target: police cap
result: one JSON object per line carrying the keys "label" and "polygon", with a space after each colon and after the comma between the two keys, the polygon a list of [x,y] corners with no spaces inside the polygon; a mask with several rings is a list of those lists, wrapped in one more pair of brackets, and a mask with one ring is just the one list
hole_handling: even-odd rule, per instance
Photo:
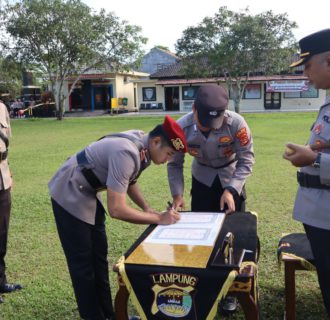
{"label": "police cap", "polygon": [[325,29],[307,36],[303,38],[299,41],[300,51],[300,59],[289,66],[291,67],[296,67],[304,64],[314,55],[329,51],[330,51],[330,29]]}
{"label": "police cap", "polygon": [[213,84],[208,84],[200,87],[197,92],[196,97],[194,104],[195,108],[197,111],[199,121],[202,126],[207,128],[214,129],[220,128],[222,124],[224,116],[224,112],[228,107],[229,98],[226,90],[221,86]]}

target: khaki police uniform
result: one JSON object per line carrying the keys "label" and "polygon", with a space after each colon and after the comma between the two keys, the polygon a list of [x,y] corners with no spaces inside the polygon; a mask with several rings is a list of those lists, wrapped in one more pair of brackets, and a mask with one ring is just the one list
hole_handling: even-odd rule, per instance
{"label": "khaki police uniform", "polygon": [[[4,259],[6,254],[8,234],[9,223],[11,207],[11,199],[10,190],[12,183],[11,175],[8,162],[7,154],[8,150],[5,141],[0,137],[0,287],[6,283],[5,268],[5,263]],[[9,115],[6,106],[0,102],[0,130],[2,134],[8,139],[11,135],[11,131]]]}
{"label": "khaki police uniform", "polygon": [[[108,248],[105,227],[105,211],[95,190],[89,183],[83,173],[83,166],[79,165],[76,155],[66,161],[56,173],[49,183],[49,192],[52,199],[52,204],[58,231],[67,260],[79,310],[81,317],[85,319],[109,319],[113,317],[113,313],[109,281],[107,255]],[[130,183],[134,183],[134,179],[138,176],[141,166],[140,152],[136,144],[127,138],[119,137],[106,137],[92,144],[85,148],[85,153],[88,163],[88,168],[91,169],[102,185],[120,193],[126,193]],[[124,133],[136,139],[143,148],[147,150],[148,136],[141,131],[133,130]],[[146,164],[150,165],[150,160],[146,159]]]}
{"label": "khaki police uniform", "polygon": [[[293,214],[293,218],[305,224],[324,229],[330,230],[330,208],[329,204],[330,194],[330,149],[328,148],[321,150],[322,155],[321,158],[320,168],[314,168],[313,166],[309,166],[301,168],[300,172],[311,175],[320,177],[320,184],[329,185],[329,189],[321,189],[315,188],[299,187],[296,198]],[[327,103],[321,107],[317,118],[311,130],[311,133],[308,144],[318,144],[328,142],[330,138],[330,99],[329,97]]]}
{"label": "khaki police uniform", "polygon": [[[188,153],[194,157],[192,165],[192,177],[199,183],[211,189],[214,183],[219,180],[221,184],[220,189],[228,187],[234,188],[239,196],[241,194],[247,177],[251,174],[254,161],[253,142],[250,130],[243,117],[236,113],[226,110],[224,114],[224,119],[223,124],[220,129],[210,131],[208,137],[204,136],[195,123],[193,112],[188,113],[177,121],[184,130],[188,146]],[[168,175],[169,183],[172,195],[183,195],[184,187],[183,168],[184,158],[184,154],[177,153],[168,163]],[[202,204],[205,208],[208,199],[198,199]],[[216,204],[219,208],[221,194],[218,193]],[[194,204],[191,209],[194,211]],[[194,203],[194,199],[192,199],[192,204]]]}
{"label": "khaki police uniform", "polygon": [[[330,222],[330,208],[329,204],[330,196],[330,148],[320,150],[321,154],[320,168],[316,168],[312,166],[301,167],[300,172],[302,175],[295,202],[293,213],[293,218],[303,223],[307,235],[310,241],[317,269],[320,287],[322,292],[324,303],[330,317]],[[317,118],[311,129],[311,133],[308,144],[316,144],[328,142],[330,138],[330,98],[328,98],[325,105],[321,107]],[[315,184],[313,186],[314,177],[318,177],[321,188]],[[313,176],[313,181],[311,182],[308,175]],[[307,182],[311,183],[310,187]]]}

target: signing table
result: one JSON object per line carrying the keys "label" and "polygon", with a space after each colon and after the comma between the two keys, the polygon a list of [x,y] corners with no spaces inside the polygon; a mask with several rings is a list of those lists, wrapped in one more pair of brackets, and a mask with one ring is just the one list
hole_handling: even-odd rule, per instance
{"label": "signing table", "polygon": [[[227,293],[237,297],[248,320],[259,320],[257,297],[257,262],[259,251],[259,244],[257,234],[257,217],[255,213],[247,212],[236,212],[231,215],[225,216],[218,229],[211,227],[211,223],[215,225],[219,221],[211,221],[210,230],[203,226],[203,221],[188,231],[178,226],[175,232],[178,236],[182,234],[184,239],[173,243],[169,240],[172,235],[173,230],[162,229],[153,225],[149,226],[116,265],[114,269],[118,274],[119,289],[116,295],[115,306],[116,320],[128,320],[127,303],[130,297],[141,318],[149,320],[156,319],[174,319],[197,320],[213,319],[216,315],[218,303]],[[234,254],[237,264],[220,263],[219,257],[222,253],[224,241],[229,231],[234,235],[233,248]],[[190,244],[191,238],[197,238],[202,237],[203,241],[197,245]],[[212,244],[212,233],[216,233],[214,240]],[[239,262],[239,256],[244,259]],[[206,214],[205,218],[211,216]]]}

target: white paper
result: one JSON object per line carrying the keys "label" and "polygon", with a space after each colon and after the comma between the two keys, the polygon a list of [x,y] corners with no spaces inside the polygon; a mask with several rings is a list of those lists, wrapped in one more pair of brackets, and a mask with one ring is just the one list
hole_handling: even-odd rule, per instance
{"label": "white paper", "polygon": [[143,242],[147,243],[176,244],[209,246],[213,246],[216,239],[221,229],[225,217],[225,213],[203,212],[181,212],[181,218],[177,223],[170,225],[158,225]]}

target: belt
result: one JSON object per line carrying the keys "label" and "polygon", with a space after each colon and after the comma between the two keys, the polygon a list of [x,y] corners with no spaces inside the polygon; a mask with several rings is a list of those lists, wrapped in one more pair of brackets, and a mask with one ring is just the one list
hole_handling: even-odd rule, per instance
{"label": "belt", "polygon": [[93,189],[97,192],[106,189],[106,186],[100,182],[100,181],[91,168],[89,168],[90,164],[86,156],[85,149],[77,153],[76,157],[78,164],[82,169],[81,171],[83,175]]}
{"label": "belt", "polygon": [[330,185],[326,185],[321,183],[320,178],[320,176],[312,175],[297,171],[297,179],[300,186],[308,188],[325,189],[330,189]]}
{"label": "belt", "polygon": [[0,152],[0,162],[6,159],[7,159],[8,154],[8,150],[4,151],[6,152]]}
{"label": "belt", "polygon": [[215,167],[208,165],[198,162],[198,164],[204,166],[209,167],[214,169],[218,169],[227,167],[228,166],[237,160],[235,158],[225,164],[220,166]]}

